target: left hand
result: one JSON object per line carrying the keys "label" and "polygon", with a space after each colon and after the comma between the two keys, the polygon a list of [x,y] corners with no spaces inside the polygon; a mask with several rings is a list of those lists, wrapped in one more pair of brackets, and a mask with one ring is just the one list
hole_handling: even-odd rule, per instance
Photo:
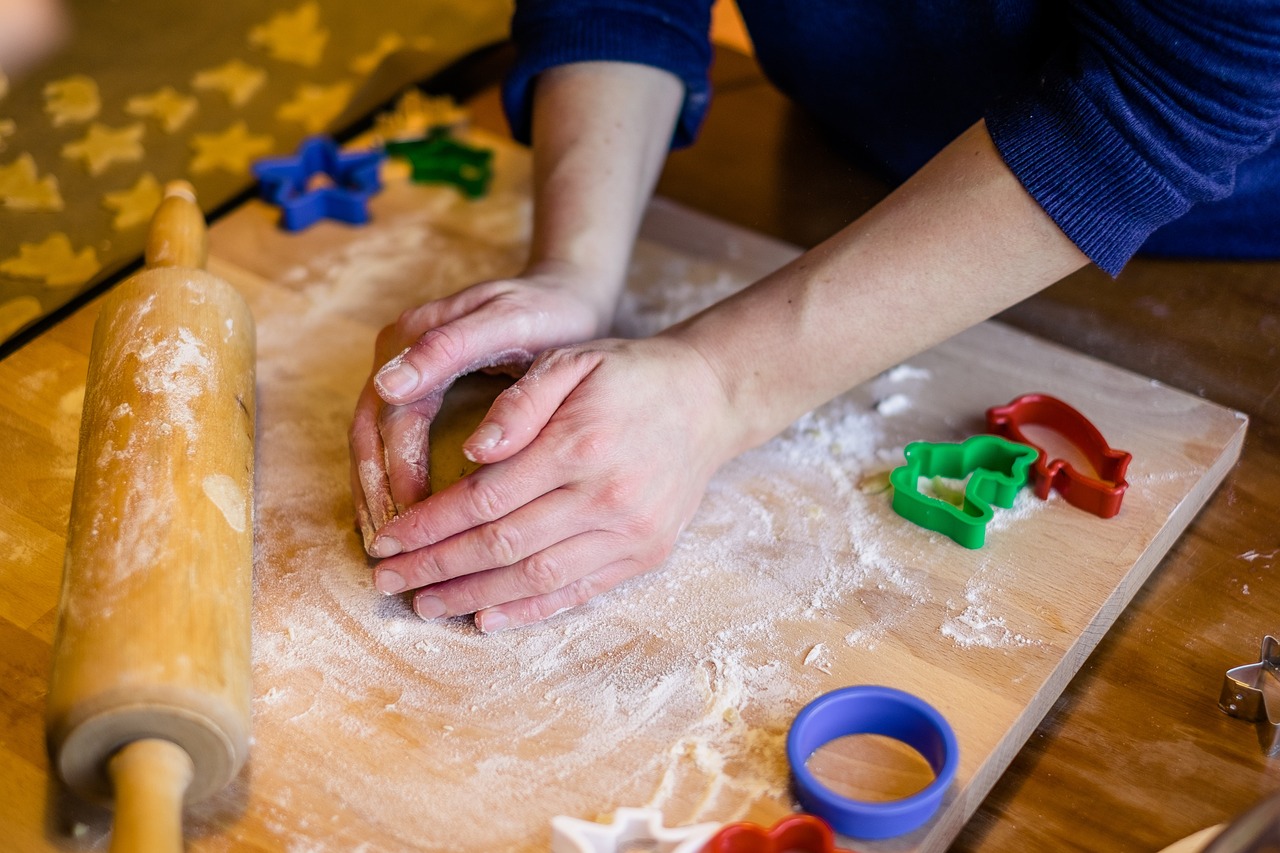
{"label": "left hand", "polygon": [[464,452],[485,466],[439,493],[422,500],[381,529],[370,551],[385,558],[376,568],[375,585],[387,595],[413,588],[415,611],[424,618],[476,613],[476,625],[486,632],[528,624],[580,603],[662,563],[697,507],[711,474],[738,449],[737,420],[714,372],[698,351],[676,340],[661,336],[637,341],[606,340],[546,351],[525,376],[498,397],[485,419],[464,444]]}

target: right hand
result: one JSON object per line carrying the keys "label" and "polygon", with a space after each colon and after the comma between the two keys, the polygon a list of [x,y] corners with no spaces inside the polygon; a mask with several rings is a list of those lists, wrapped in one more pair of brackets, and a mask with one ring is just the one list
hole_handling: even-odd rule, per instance
{"label": "right hand", "polygon": [[451,296],[410,309],[379,333],[375,348],[374,368],[360,395],[349,434],[351,457],[351,483],[358,521],[367,549],[379,528],[403,510],[430,495],[427,439],[431,422],[438,413],[445,393],[457,377],[480,370],[499,370],[519,375],[546,348],[582,342],[602,335],[611,323],[614,306],[592,297],[608,288],[595,288],[588,274],[567,264],[542,263],[513,278],[479,283]]}

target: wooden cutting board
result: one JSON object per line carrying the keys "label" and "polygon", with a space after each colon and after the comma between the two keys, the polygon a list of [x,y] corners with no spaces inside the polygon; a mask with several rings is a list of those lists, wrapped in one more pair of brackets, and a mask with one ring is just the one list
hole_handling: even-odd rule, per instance
{"label": "wooden cutting board", "polygon": [[[897,840],[855,843],[859,850],[944,850],[1114,620],[1239,456],[1247,421],[1235,412],[993,323],[984,324],[847,393],[722,469],[665,567],[533,628],[482,637],[466,619],[424,624],[402,599],[378,595],[352,523],[345,434],[358,389],[369,372],[374,334],[404,307],[519,268],[529,225],[528,158],[515,147],[487,138],[498,150],[496,184],[487,199],[467,203],[449,189],[410,185],[394,169],[364,229],[324,223],[295,236],[275,229],[272,209],[250,202],[212,228],[210,269],[245,292],[259,323],[259,387],[253,746],[248,768],[225,794],[193,810],[190,849],[546,851],[552,815],[600,818],[623,806],[657,806],[669,825],[748,818],[769,823],[792,809],[782,741],[797,710],[819,694],[849,684],[886,684],[919,694],[949,718],[960,742],[960,770],[939,814],[925,827]],[[1030,391],[1047,392],[1074,404],[1134,459],[1122,512],[1107,522],[1025,490],[1012,510],[998,511],[984,548],[973,552],[900,519],[874,485],[912,440],[955,441],[981,431],[984,410]],[[758,278],[795,255],[797,250],[658,200],[645,221],[618,327],[623,335],[654,331]],[[457,390],[434,438],[433,472],[438,480],[463,474],[456,446],[497,386],[480,379]],[[59,460],[74,452],[75,431],[53,432]],[[65,393],[37,395],[40,405],[74,410]],[[31,609],[52,608],[56,581],[41,588]],[[85,817],[81,842],[97,839],[106,823]],[[71,844],[54,832],[41,841],[51,849]]]}

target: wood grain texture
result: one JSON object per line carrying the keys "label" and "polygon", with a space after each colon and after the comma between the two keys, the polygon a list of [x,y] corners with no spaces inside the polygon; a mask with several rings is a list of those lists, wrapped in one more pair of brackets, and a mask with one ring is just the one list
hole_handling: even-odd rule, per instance
{"label": "wood grain texture", "polygon": [[[720,473],[680,552],[665,571],[532,630],[481,638],[463,622],[432,626],[413,619],[403,601],[377,596],[351,522],[343,435],[378,329],[406,305],[517,267],[527,229],[527,164],[519,151],[500,145],[497,183],[489,199],[468,205],[448,191],[389,181],[365,230],[324,224],[297,236],[277,231],[270,208],[250,202],[212,229],[211,270],[246,295],[260,330],[260,461],[254,629],[255,745],[249,765],[228,791],[192,811],[191,849],[507,849],[545,850],[552,814],[595,815],[649,801],[663,806],[670,823],[746,816],[771,821],[790,807],[779,749],[788,721],[808,698],[844,684],[878,682],[906,688],[935,704],[955,724],[963,752],[960,775],[937,820],[907,838],[857,847],[869,850],[941,850],[948,846],[1230,467],[1245,436],[1245,422],[1227,409],[997,324],[983,325],[912,361],[915,379],[878,378],[825,409],[770,447]],[[1026,500],[978,552],[969,552],[893,516],[883,496],[861,494],[855,482],[909,439],[957,440],[980,428],[983,409],[1031,389],[1055,394],[1085,410],[1114,444],[1136,454],[1121,515],[1105,523],[1056,501]],[[647,219],[625,303],[635,333],[668,319],[674,297],[740,286],[794,255],[794,248],[659,202]],[[40,668],[47,660],[52,588],[22,610],[20,667],[32,673],[3,701],[20,734],[0,748],[0,776],[33,780],[7,808],[23,849],[69,849],[101,843],[103,823],[48,792],[39,730]],[[0,396],[3,423],[28,432],[32,452],[59,459],[63,398],[75,392],[75,342],[52,332],[0,364],[22,378],[61,354],[67,371],[48,374],[26,397]],[[56,532],[71,481],[28,459],[12,512]],[[715,557],[717,543],[750,530],[753,518],[768,520],[767,531],[726,562]],[[767,591],[780,617],[753,631],[748,600],[735,590]],[[875,532],[824,552],[821,545],[844,524]],[[822,443],[856,438],[860,431],[875,435],[866,456]],[[878,416],[876,405],[897,392],[912,404],[900,417]],[[33,554],[29,576],[57,573],[57,547],[48,559]],[[807,468],[805,460],[824,448],[849,466]],[[803,663],[820,643],[832,652],[821,667]],[[1093,776],[1098,758],[1080,755],[1077,773]],[[1146,693],[1126,700],[1131,709],[1151,704]],[[828,579],[857,574],[837,589]]]}

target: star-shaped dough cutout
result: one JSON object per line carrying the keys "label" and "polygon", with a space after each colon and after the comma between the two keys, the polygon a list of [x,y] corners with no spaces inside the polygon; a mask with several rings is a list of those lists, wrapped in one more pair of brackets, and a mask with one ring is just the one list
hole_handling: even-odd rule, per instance
{"label": "star-shaped dough cutout", "polygon": [[113,228],[119,232],[149,221],[162,200],[162,188],[156,177],[148,171],[142,175],[131,189],[103,194],[103,205],[116,213],[113,222]]}
{"label": "star-shaped dough cutout", "polygon": [[136,123],[120,128],[113,128],[94,122],[81,140],[63,146],[62,153],[65,158],[83,160],[90,174],[97,177],[116,162],[137,162],[143,158],[144,151],[141,141],[145,131],[144,124]]}
{"label": "star-shaped dough cutout", "polygon": [[360,75],[367,75],[372,73],[382,62],[389,55],[402,48],[406,44],[404,39],[399,33],[389,32],[380,36],[374,48],[369,51],[354,58],[349,66],[351,71]]}
{"label": "star-shaped dough cutout", "polygon": [[100,110],[101,104],[98,86],[93,79],[85,75],[74,75],[48,83],[44,88],[45,104],[45,112],[49,114],[55,127],[88,121],[96,117]]}
{"label": "star-shaped dough cutout", "polygon": [[657,853],[695,853],[702,850],[721,826],[716,823],[706,823],[677,828],[664,828],[661,812],[655,809],[618,808],[615,812],[611,824],[601,824],[564,816],[554,817],[551,822],[553,835],[551,848],[554,853],[615,853],[626,850],[651,850]]}
{"label": "star-shaped dough cutout", "polygon": [[52,288],[83,284],[100,270],[101,266],[92,247],[86,247],[77,253],[72,248],[69,237],[65,233],[55,232],[39,244],[22,243],[19,248],[19,255],[0,262],[0,272],[18,278],[41,280]]}
{"label": "star-shaped dough cutout", "polygon": [[292,100],[280,106],[276,112],[276,118],[282,121],[300,122],[309,133],[317,133],[325,129],[328,124],[339,115],[349,102],[354,86],[349,81],[327,86],[305,84],[299,87]]}
{"label": "star-shaped dough cutout", "polygon": [[126,102],[125,111],[129,115],[142,118],[154,117],[166,132],[173,133],[182,127],[196,111],[198,102],[193,96],[181,94],[171,86],[166,86],[150,94],[133,96]]}
{"label": "star-shaped dough cutout", "polygon": [[272,137],[265,135],[251,135],[244,121],[239,121],[219,134],[194,134],[190,143],[196,152],[190,164],[190,171],[196,175],[219,169],[238,174],[247,172],[252,160],[269,152],[274,144]]}
{"label": "star-shaped dough cutout", "polygon": [[59,191],[57,179],[52,175],[38,176],[36,164],[31,154],[25,152],[11,163],[0,167],[0,206],[21,211],[37,211],[56,212],[64,209],[64,203]]}
{"label": "star-shaped dough cutout", "polygon": [[305,2],[291,13],[283,12],[276,14],[266,23],[255,26],[249,33],[249,42],[253,45],[264,49],[275,59],[294,63],[307,67],[315,67],[319,62],[329,35],[328,30],[319,27],[319,6],[314,2]]}
{"label": "star-shaped dough cutout", "polygon": [[220,91],[224,93],[234,107],[243,107],[263,85],[267,76],[263,69],[247,64],[238,59],[233,59],[220,66],[197,72],[192,81],[192,87],[199,91]]}

